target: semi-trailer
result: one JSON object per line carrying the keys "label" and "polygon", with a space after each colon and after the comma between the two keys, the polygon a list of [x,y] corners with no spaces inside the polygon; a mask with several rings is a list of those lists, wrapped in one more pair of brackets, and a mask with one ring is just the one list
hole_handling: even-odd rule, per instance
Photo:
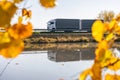
{"label": "semi-trailer", "polygon": [[60,31],[68,32],[81,31],[91,32],[91,27],[93,23],[95,20],[96,19],[54,19],[47,22],[47,30],[51,32]]}

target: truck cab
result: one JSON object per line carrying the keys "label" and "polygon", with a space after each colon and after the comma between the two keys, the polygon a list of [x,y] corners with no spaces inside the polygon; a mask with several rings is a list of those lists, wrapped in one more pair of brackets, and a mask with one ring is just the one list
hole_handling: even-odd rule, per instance
{"label": "truck cab", "polygon": [[51,32],[54,32],[56,28],[55,25],[55,20],[51,20],[47,22],[47,30]]}

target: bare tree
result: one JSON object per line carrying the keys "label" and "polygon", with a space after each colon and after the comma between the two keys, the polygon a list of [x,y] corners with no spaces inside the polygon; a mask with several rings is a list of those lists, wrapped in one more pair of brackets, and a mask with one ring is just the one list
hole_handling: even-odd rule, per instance
{"label": "bare tree", "polygon": [[105,22],[109,22],[113,19],[115,14],[114,13],[113,11],[101,11],[98,15],[98,17],[96,18],[103,20]]}

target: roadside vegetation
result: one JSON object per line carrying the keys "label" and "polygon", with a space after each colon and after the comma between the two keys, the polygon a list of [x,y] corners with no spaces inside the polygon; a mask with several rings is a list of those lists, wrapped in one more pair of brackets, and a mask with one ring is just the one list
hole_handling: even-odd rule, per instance
{"label": "roadside vegetation", "polygon": [[31,38],[33,37],[25,39],[24,42],[27,43],[32,43],[36,44],[45,43],[69,43],[74,42],[72,43],[79,42],[90,42],[90,38],[89,38],[86,36],[64,36],[52,37],[48,37],[38,36],[40,37]]}

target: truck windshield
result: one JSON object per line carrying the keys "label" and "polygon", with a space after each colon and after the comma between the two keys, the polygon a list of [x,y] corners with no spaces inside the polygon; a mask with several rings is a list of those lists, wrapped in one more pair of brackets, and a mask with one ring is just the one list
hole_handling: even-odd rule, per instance
{"label": "truck windshield", "polygon": [[48,25],[50,25],[54,24],[54,22],[48,22]]}
{"label": "truck windshield", "polygon": [[54,24],[54,22],[50,22],[50,24]]}

